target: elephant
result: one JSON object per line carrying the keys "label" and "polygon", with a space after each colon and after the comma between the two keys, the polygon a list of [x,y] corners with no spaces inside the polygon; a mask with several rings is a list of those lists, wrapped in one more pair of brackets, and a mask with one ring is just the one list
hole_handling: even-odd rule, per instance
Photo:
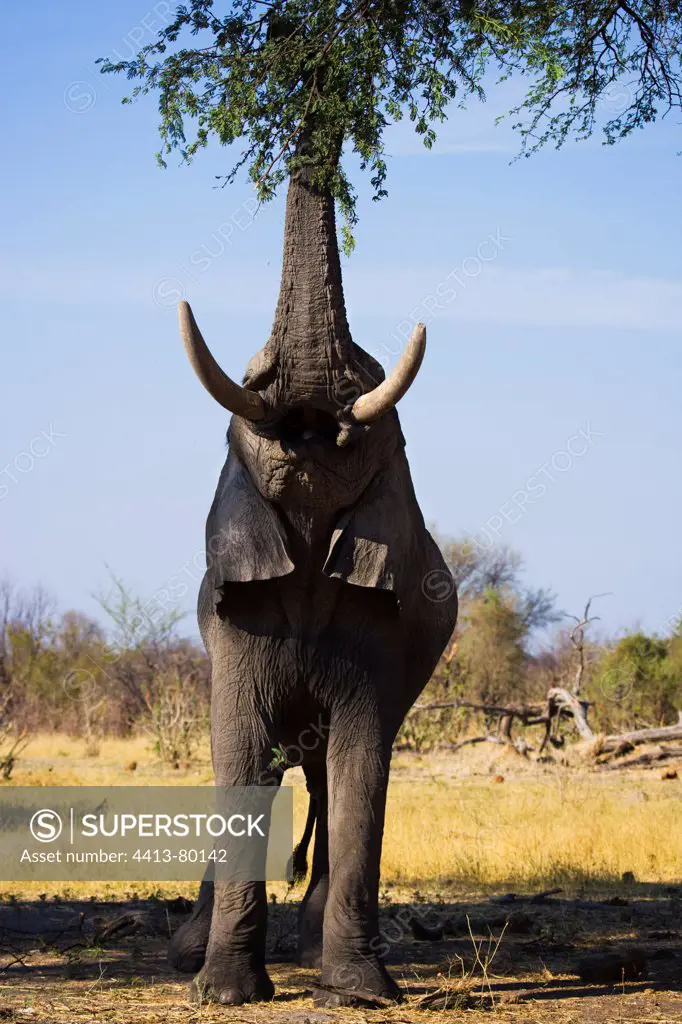
{"label": "elephant", "polygon": [[[414,493],[396,406],[415,378],[425,352],[425,326],[418,323],[393,370],[385,375],[380,363],[352,341],[345,310],[332,195],[304,163],[289,176],[281,284],[273,328],[266,346],[250,361],[241,386],[228,376],[212,356],[186,301],[179,308],[181,334],[193,369],[212,397],[232,414],[227,434],[228,452],[206,525],[207,567],[198,598],[199,628],[212,665],[211,740],[215,782],[219,786],[279,783],[283,766],[273,767],[272,750],[299,745],[311,804],[304,839],[296,854],[296,867],[305,871],[305,848],[314,831],[311,876],[299,912],[299,963],[320,971],[314,994],[317,1005],[338,1006],[363,1000],[398,1001],[402,995],[380,957],[378,899],[382,838],[392,745],[408,709],[425,686],[453,632],[457,616],[457,588],[436,544],[427,530]],[[190,918],[171,938],[169,961],[179,970],[195,974],[194,992],[228,1005],[273,998],[274,988],[265,964],[267,907],[265,882],[204,881]]]}

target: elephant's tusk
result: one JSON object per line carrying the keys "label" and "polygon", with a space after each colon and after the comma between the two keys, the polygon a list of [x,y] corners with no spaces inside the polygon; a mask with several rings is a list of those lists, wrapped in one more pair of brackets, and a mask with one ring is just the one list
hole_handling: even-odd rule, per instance
{"label": "elephant's tusk", "polygon": [[181,301],[178,306],[180,330],[185,349],[192,365],[200,381],[215,400],[230,412],[253,421],[263,419],[266,411],[265,403],[259,394],[235,383],[220,367],[209,350],[196,323],[189,304],[185,301]]}
{"label": "elephant's tusk", "polygon": [[371,391],[358,398],[353,405],[352,414],[354,420],[360,424],[371,423],[392,409],[408,390],[416,376],[424,356],[426,344],[426,329],[424,324],[417,323],[397,365],[389,377]]}

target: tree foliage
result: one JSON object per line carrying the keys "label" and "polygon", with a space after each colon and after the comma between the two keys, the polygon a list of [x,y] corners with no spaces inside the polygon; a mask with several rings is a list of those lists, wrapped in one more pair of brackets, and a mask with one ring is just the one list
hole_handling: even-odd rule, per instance
{"label": "tree foliage", "polygon": [[474,599],[466,609],[462,635],[457,645],[456,665],[462,691],[466,693],[468,700],[486,704],[498,704],[521,701],[528,696],[525,685],[527,655],[526,646],[528,630],[512,596],[508,593],[490,588],[482,595]]}
{"label": "tree foliage", "polygon": [[624,637],[610,650],[605,651],[594,672],[588,692],[597,710],[597,722],[609,732],[674,724],[682,707],[682,663],[680,638],[662,639],[639,632]]}
{"label": "tree foliage", "polygon": [[209,667],[204,649],[175,633],[180,615],[155,605],[151,609],[114,578],[112,591],[100,600],[114,627],[108,633],[98,623],[76,611],[56,614],[53,603],[40,588],[26,594],[7,581],[0,581],[0,774],[11,737],[58,729],[82,735],[93,749],[104,734],[124,735],[142,728],[152,735],[158,754],[167,761],[188,760],[208,719]]}
{"label": "tree foliage", "polygon": [[177,637],[176,628],[184,616],[177,608],[167,609],[160,604],[149,605],[131,593],[121,580],[113,576],[111,592],[100,597],[100,604],[114,625],[113,635],[107,648],[106,674],[111,684],[126,696],[134,721],[139,724],[153,737],[155,748],[162,760],[171,763],[190,760],[208,723],[208,669],[205,653],[190,642]]}
{"label": "tree foliage", "polygon": [[[131,60],[100,59],[103,72],[121,72],[136,83],[128,100],[147,93],[159,93],[161,162],[176,149],[188,161],[214,137],[226,145],[239,142],[240,151],[224,179],[229,182],[245,166],[262,200],[270,198],[287,175],[304,126],[318,175],[328,183],[350,222],[355,219],[355,191],[339,158],[342,143],[359,155],[362,168],[369,172],[375,200],[387,194],[384,134],[387,125],[407,116],[428,149],[435,143],[437,129],[452,109],[472,98],[485,99],[486,88],[515,74],[526,79],[526,95],[513,111],[525,154],[549,142],[560,146],[570,137],[585,138],[600,125],[609,144],[681,105],[681,0],[588,0],[577,4],[512,0],[339,0],[192,0],[177,7],[174,19]],[[600,101],[617,87],[624,98],[611,117],[600,116]]]}
{"label": "tree foliage", "polygon": [[460,609],[457,628],[420,700],[421,704],[444,703],[444,707],[424,715],[419,711],[407,718],[400,732],[399,743],[419,749],[448,740],[454,741],[469,724],[471,715],[466,709],[455,706],[461,701],[482,704],[514,703],[545,696],[548,686],[539,683],[531,650],[533,637],[536,631],[559,621],[563,616],[556,608],[554,594],[547,588],[526,588],[522,582],[523,560],[519,553],[504,545],[486,548],[468,539],[458,540],[439,537],[438,542],[457,584]]}

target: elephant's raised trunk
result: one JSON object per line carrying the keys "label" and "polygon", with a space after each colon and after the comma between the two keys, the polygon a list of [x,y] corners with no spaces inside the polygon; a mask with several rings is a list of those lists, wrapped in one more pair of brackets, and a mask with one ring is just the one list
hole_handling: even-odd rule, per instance
{"label": "elephant's raised trunk", "polygon": [[352,341],[346,315],[335,220],[334,200],[328,188],[311,183],[311,167],[304,165],[292,173],[287,196],[282,271],[279,297],[270,340],[267,347],[278,364],[277,378],[284,393],[294,391],[297,399],[304,402],[323,393],[332,394],[337,378],[353,363]]}
{"label": "elephant's raised trunk", "polygon": [[[282,273],[279,298],[271,337],[267,347],[280,372],[275,378],[290,400],[303,403],[323,394],[337,405],[344,404],[344,394],[362,392],[353,405],[352,418],[358,423],[370,423],[394,407],[410,386],[417,373],[425,352],[425,326],[418,324],[397,366],[385,382],[381,368],[353,345],[346,314],[335,220],[334,200],[329,189],[313,184],[310,165],[304,164],[291,175],[287,198]],[[299,156],[305,155],[305,141],[299,149]]]}

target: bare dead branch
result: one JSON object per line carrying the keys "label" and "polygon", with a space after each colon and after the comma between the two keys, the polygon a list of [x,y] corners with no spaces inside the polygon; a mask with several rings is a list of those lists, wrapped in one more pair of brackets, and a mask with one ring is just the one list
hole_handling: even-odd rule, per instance
{"label": "bare dead branch", "polygon": [[578,662],[573,689],[573,693],[576,697],[580,695],[585,668],[585,630],[593,621],[599,621],[599,616],[590,616],[590,612],[593,601],[610,594],[604,593],[590,596],[586,604],[582,619],[575,616],[571,616],[577,624],[569,635],[570,640],[578,653]]}

